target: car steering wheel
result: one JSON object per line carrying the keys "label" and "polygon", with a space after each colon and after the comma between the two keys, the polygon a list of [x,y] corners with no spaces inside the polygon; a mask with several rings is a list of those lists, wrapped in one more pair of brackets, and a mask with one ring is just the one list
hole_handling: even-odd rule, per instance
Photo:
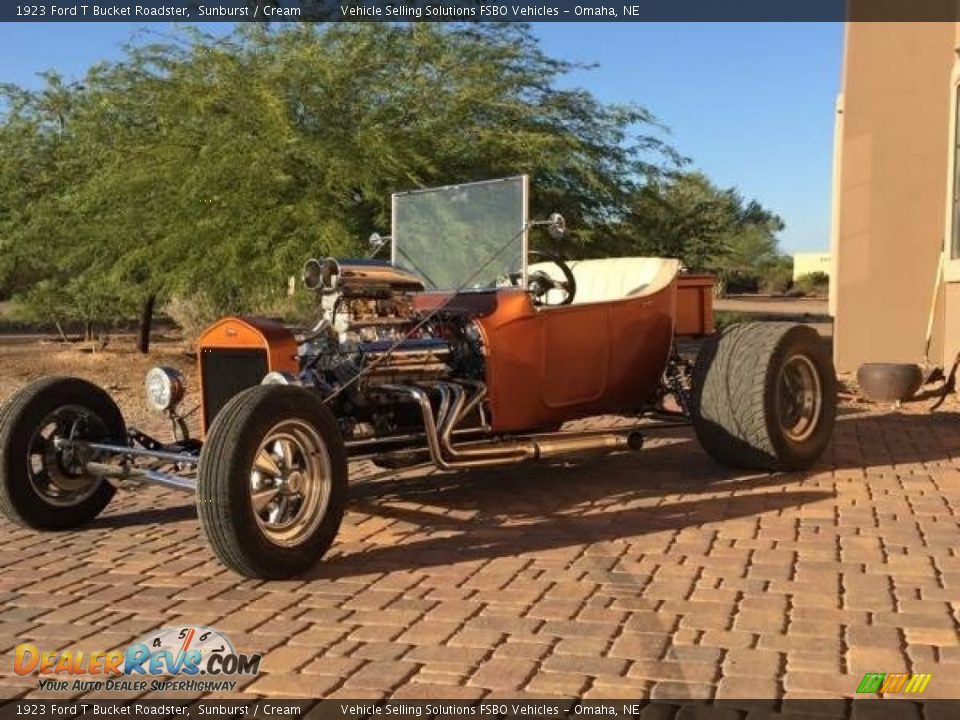
{"label": "car steering wheel", "polygon": [[[548,252],[536,250],[529,250],[529,257],[550,262],[557,266],[564,276],[565,280],[561,281],[556,280],[546,273],[538,270],[528,274],[528,289],[532,296],[535,304],[546,306],[557,306],[568,305],[572,303],[576,294],[577,287],[575,278],[571,269],[563,258]],[[556,303],[546,303],[546,297],[549,291],[555,289],[562,291],[563,297],[561,301]]]}

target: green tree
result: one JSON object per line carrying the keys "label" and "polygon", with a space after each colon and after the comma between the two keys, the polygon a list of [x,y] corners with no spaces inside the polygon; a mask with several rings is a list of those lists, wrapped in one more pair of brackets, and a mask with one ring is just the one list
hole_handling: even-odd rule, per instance
{"label": "green tree", "polygon": [[528,27],[514,24],[360,24],[243,26],[227,37],[212,37],[196,30],[129,46],[123,61],[91,67],[80,84],[69,85],[51,73],[43,91],[3,88],[6,110],[0,123],[0,220],[6,252],[0,268],[0,280],[16,270],[12,291],[49,309],[48,280],[64,293],[57,305],[75,318],[133,316],[144,295],[202,295],[220,312],[247,310],[281,294],[286,280],[308,256],[357,252],[369,232],[389,228],[389,194],[394,190],[522,173],[532,175],[534,216],[560,210],[579,228],[579,242],[588,243],[610,232],[643,181],[677,159],[648,112],[642,108],[605,105],[583,90],[557,90],[555,80],[573,66],[544,55]]}
{"label": "green tree", "polygon": [[720,189],[700,172],[676,172],[654,177],[633,191],[628,211],[593,250],[597,253],[616,255],[643,254],[680,258],[690,270],[723,273],[765,267],[779,258],[776,235],[784,226],[781,219],[754,201],[746,201],[735,188]]}

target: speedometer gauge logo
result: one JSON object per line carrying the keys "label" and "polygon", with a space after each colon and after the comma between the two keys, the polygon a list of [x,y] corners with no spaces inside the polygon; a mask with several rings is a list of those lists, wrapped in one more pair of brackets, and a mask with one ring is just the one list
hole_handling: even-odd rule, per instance
{"label": "speedometer gauge logo", "polygon": [[187,675],[208,674],[254,674],[258,671],[260,655],[249,656],[237,654],[230,640],[217,629],[201,626],[186,626],[165,628],[149,633],[126,650],[124,668],[125,674],[183,674]]}
{"label": "speedometer gauge logo", "polygon": [[139,644],[145,644],[149,646],[152,652],[163,651],[185,653],[192,651],[198,652],[202,655],[217,653],[222,654],[234,654],[234,648],[229,639],[216,629],[198,626],[187,626],[179,628],[165,628],[148,635],[139,641]]}

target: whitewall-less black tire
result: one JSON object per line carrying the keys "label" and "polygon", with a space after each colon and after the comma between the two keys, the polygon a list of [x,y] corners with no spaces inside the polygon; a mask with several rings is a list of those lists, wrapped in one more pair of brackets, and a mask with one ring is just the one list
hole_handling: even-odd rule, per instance
{"label": "whitewall-less black tire", "polygon": [[126,430],[122,415],[116,404],[104,390],[84,380],[64,377],[50,377],[31,383],[12,396],[0,410],[0,512],[17,524],[35,529],[56,530],[78,527],[96,517],[112,499],[115,489],[107,480],[84,473],[82,459],[68,451],[59,451],[54,441],[57,437],[126,444]]}
{"label": "whitewall-less black tire", "polygon": [[818,333],[808,326],[785,323],[745,323],[731,326],[706,340],[699,353],[693,373],[693,424],[700,443],[711,457],[731,467],[770,471],[807,469],[820,458],[831,439],[836,415],[836,377],[831,357]]}
{"label": "whitewall-less black tire", "polygon": [[218,414],[208,432],[201,455],[198,475],[197,500],[200,523],[215,554],[227,567],[246,577],[276,579],[291,577],[312,567],[331,546],[341,523],[348,490],[346,453],[335,417],[315,394],[302,388],[278,385],[252,387],[231,399]]}

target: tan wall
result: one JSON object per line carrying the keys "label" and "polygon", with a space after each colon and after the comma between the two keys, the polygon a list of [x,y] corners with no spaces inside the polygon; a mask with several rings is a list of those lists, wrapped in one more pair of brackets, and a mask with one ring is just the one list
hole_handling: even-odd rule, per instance
{"label": "tan wall", "polygon": [[[838,371],[853,371],[864,361],[918,362],[922,360],[930,303],[943,237],[949,139],[950,79],[954,61],[955,23],[849,23],[847,29],[843,79],[843,118],[838,124],[842,145],[838,152],[835,229],[832,250],[836,262],[834,353]],[[936,325],[934,359],[941,362],[942,317]]]}
{"label": "tan wall", "polygon": [[[838,248],[840,205],[839,201],[840,193],[840,171],[842,162],[843,106],[843,95],[841,91],[837,97],[835,108],[833,148],[831,175],[831,203],[830,236],[831,277],[833,281],[829,283],[828,298],[828,304],[829,314],[836,319],[837,312],[837,297],[836,280],[839,276],[839,258],[840,254]],[[849,33],[849,25],[845,30]],[[846,74],[844,69],[842,76]]]}
{"label": "tan wall", "polygon": [[945,291],[941,297],[942,301],[937,313],[938,319],[942,318],[943,336],[943,366],[949,368],[960,349],[960,283],[949,283],[944,286]]}
{"label": "tan wall", "polygon": [[829,276],[832,272],[833,266],[832,259],[830,253],[795,253],[793,256],[793,281],[805,275],[817,272],[823,273]]}

